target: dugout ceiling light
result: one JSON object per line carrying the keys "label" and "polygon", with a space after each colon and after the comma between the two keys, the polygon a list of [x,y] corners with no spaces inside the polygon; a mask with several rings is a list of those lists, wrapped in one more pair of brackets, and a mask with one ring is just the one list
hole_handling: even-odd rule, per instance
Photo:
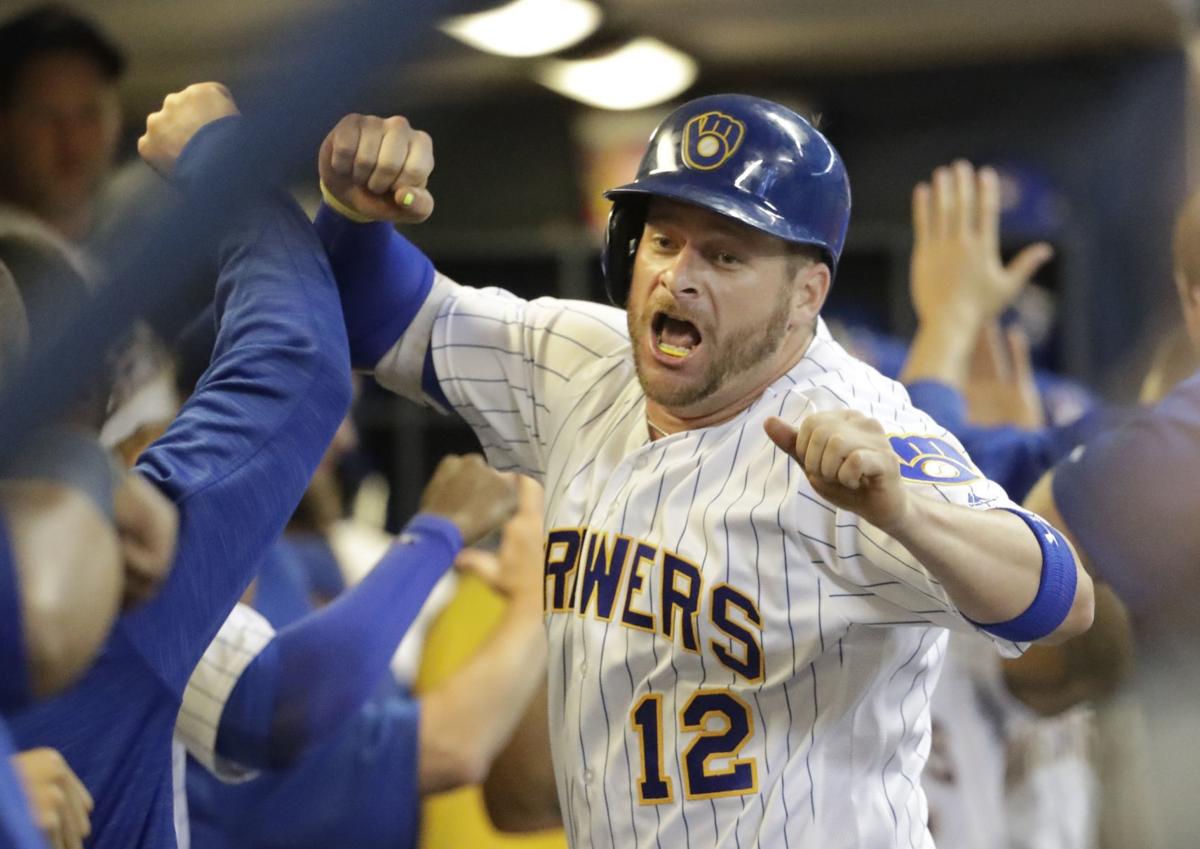
{"label": "dugout ceiling light", "polygon": [[479,50],[508,57],[534,57],[562,51],[584,39],[596,30],[602,19],[601,9],[592,0],[515,0],[493,10],[448,19],[440,26],[446,33]]}
{"label": "dugout ceiling light", "polygon": [[600,57],[574,60],[548,60],[534,73],[538,82],[559,93],[594,107],[612,110],[633,110],[655,105],[675,97],[692,85],[698,73],[697,63],[688,55],[653,38],[639,37]]}

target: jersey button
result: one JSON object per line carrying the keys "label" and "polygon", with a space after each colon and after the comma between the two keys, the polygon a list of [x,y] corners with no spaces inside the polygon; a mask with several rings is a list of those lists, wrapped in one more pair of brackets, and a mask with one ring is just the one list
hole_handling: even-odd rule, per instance
{"label": "jersey button", "polygon": [[587,671],[587,665],[586,661],[580,663],[579,669],[579,673],[581,678],[586,677]]}
{"label": "jersey button", "polygon": [[593,782],[595,778],[595,775],[592,769],[584,769],[583,778],[584,784],[590,786]]}
{"label": "jersey button", "polygon": [[648,464],[648,458],[644,454],[637,457],[633,465],[636,470],[641,470],[645,469]]}

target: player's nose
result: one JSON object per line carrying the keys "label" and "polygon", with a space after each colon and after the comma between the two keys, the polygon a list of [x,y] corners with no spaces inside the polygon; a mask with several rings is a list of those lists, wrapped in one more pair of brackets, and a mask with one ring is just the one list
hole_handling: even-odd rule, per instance
{"label": "player's nose", "polygon": [[660,275],[660,280],[677,299],[697,296],[699,292],[700,276],[700,262],[702,258],[691,248],[686,246],[672,258],[671,262],[664,267]]}

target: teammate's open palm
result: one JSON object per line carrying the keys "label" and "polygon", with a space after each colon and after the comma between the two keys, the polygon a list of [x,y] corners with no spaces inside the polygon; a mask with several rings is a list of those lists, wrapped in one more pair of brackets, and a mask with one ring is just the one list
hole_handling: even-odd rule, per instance
{"label": "teammate's open palm", "polygon": [[543,557],[544,534],[543,525],[543,488],[530,478],[521,475],[518,479],[519,505],[517,512],[504,526],[499,551],[495,553],[478,549],[463,549],[456,561],[455,566],[462,571],[475,574],[512,602],[525,603],[540,614],[544,584]]}
{"label": "teammate's open palm", "polygon": [[325,139],[319,153],[319,174],[326,193],[346,210],[366,220],[385,220],[400,223],[416,223],[426,220],[433,211],[434,201],[426,185],[434,165],[432,138],[427,133],[412,128],[406,118],[401,116],[383,117],[350,114],[341,119]]}
{"label": "teammate's open palm", "polygon": [[879,422],[855,411],[839,410],[811,414],[803,419],[797,429],[773,416],[765,424],[766,433],[778,446],[800,463],[811,485],[818,494],[837,507],[852,511],[885,531],[898,525],[905,516],[909,497],[902,483],[898,461]]}
{"label": "teammate's open palm", "polygon": [[159,110],[149,115],[146,124],[146,132],[138,139],[137,148],[140,155],[147,163],[161,174],[168,177],[173,171],[178,157],[199,129],[217,119],[237,114],[239,111],[228,88],[219,82],[206,82],[190,85],[179,92],[168,94]]}
{"label": "teammate's open palm", "polygon": [[464,545],[470,545],[503,525],[517,510],[517,486],[513,475],[500,473],[488,466],[481,455],[472,454],[464,456],[451,455],[444,458],[438,466],[423,493],[420,505],[421,512],[439,515],[455,523],[461,531]]}
{"label": "teammate's open palm", "polygon": [[1046,242],[1027,246],[1005,266],[1001,261],[999,243],[1000,215],[1000,187],[997,172],[987,167],[976,170],[967,162],[961,160],[935,170],[931,182],[918,184],[913,191],[914,246],[911,261],[911,293],[917,317],[923,321],[947,320],[973,322],[994,318],[1014,299],[1035,272],[1054,254]]}

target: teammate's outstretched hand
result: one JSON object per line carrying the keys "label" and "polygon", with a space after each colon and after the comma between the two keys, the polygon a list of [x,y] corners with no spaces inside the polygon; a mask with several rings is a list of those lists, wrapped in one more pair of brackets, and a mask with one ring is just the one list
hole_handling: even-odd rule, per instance
{"label": "teammate's outstretched hand", "polygon": [[1028,337],[1018,325],[1001,328],[997,322],[989,321],[981,327],[971,359],[968,380],[964,388],[968,419],[975,424],[989,426],[1013,425],[1024,428],[1039,428],[1045,426],[1045,417],[1040,394],[1035,379]]}
{"label": "teammate's outstretched hand", "polygon": [[922,323],[944,319],[967,325],[973,333],[976,325],[997,316],[1018,294],[1035,272],[1054,254],[1049,243],[1036,243],[1025,248],[1005,266],[1001,261],[999,245],[1000,209],[1000,190],[998,174],[987,166],[976,171],[969,162],[961,160],[934,170],[931,183],[919,183],[912,192],[914,244],[911,262],[911,293],[915,311]]}
{"label": "teammate's outstretched hand", "polygon": [[191,85],[181,91],[167,95],[160,110],[148,116],[145,133],[138,139],[137,148],[142,158],[159,173],[168,176],[172,173],[179,155],[200,128],[217,119],[240,113],[229,90],[222,83],[206,82]]}
{"label": "teammate's outstretched hand", "polygon": [[504,526],[498,552],[468,548],[461,551],[454,565],[461,571],[475,574],[512,603],[518,603],[541,615],[544,584],[543,557],[544,532],[543,527],[543,488],[529,477],[519,476],[518,480],[519,506],[517,512]]}
{"label": "teammate's outstretched hand", "polygon": [[93,798],[59,752],[50,748],[39,748],[18,753],[12,757],[13,770],[20,776],[26,792],[32,818],[46,838],[48,845],[54,849],[82,849],[84,839],[91,833],[90,816],[93,809]]}
{"label": "teammate's outstretched hand", "polygon": [[115,521],[125,566],[124,605],[126,609],[149,599],[166,579],[174,558],[178,532],[178,511],[174,504],[137,472],[129,471],[114,489],[113,497]]}
{"label": "teammate's outstretched hand", "polygon": [[498,472],[487,465],[482,455],[473,454],[464,456],[450,455],[441,461],[423,492],[420,504],[421,512],[439,515],[455,523],[461,531],[464,545],[470,545],[503,525],[516,511],[518,503],[515,476]]}
{"label": "teammate's outstretched hand", "polygon": [[426,185],[434,166],[433,145],[429,134],[413,128],[403,116],[381,117],[350,114],[341,119],[325,139],[319,153],[319,174],[326,191],[339,204],[364,219],[411,223],[423,222],[433,212],[434,200]]}
{"label": "teammate's outstretched hand", "polygon": [[778,418],[772,417],[765,422],[765,430],[775,444],[799,462],[813,488],[818,494],[837,507],[852,511],[883,530],[888,531],[902,523],[907,512],[909,496],[902,482],[898,460],[880,423],[856,411],[839,410],[810,414],[795,428]]}

